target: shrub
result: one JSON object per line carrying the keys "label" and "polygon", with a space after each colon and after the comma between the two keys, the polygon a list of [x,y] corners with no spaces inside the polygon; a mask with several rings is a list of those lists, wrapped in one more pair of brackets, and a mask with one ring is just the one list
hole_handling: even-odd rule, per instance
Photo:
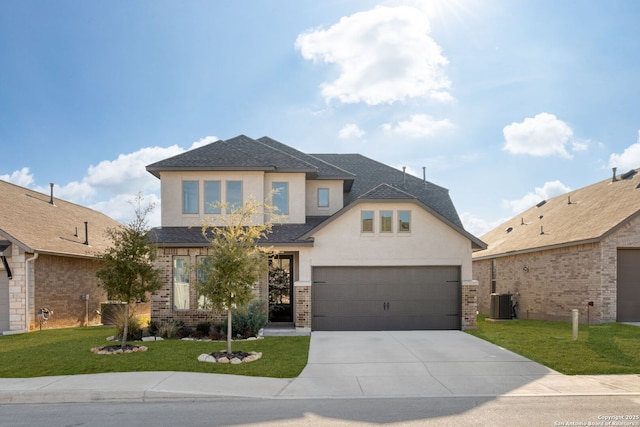
{"label": "shrub", "polygon": [[[258,335],[260,329],[264,327],[267,323],[266,305],[266,301],[260,299],[258,300],[254,300],[248,304],[248,306],[234,313],[232,320],[232,332],[233,336],[248,337]],[[226,329],[226,322],[225,324],[225,331]]]}
{"label": "shrub", "polygon": [[[125,304],[112,304],[103,316],[103,323],[116,325],[116,337],[121,340],[122,338],[124,330],[125,308]],[[130,310],[129,315],[128,330],[128,334],[127,338],[131,340],[140,340],[142,337],[142,328],[139,320],[135,315],[135,310]]]}
{"label": "shrub", "polygon": [[203,336],[208,336],[210,332],[211,328],[211,323],[209,322],[201,322],[203,323],[199,323],[196,327],[196,332],[200,333]]}
{"label": "shrub", "polygon": [[181,332],[184,327],[183,321],[171,320],[166,322],[162,322],[159,326],[158,331],[158,335],[164,338],[171,339],[180,337]]}

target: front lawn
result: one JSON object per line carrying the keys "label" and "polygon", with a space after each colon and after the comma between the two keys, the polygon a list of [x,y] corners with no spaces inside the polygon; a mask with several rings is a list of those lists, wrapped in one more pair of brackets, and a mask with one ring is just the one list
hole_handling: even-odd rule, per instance
{"label": "front lawn", "polygon": [[617,374],[640,374],[640,327],[616,323],[611,323],[596,325],[580,325],[578,339],[572,340],[572,323],[523,320],[516,320],[496,322],[485,321],[486,317],[478,317],[478,329],[466,332],[519,354],[564,374],[574,375]]}
{"label": "front lawn", "polygon": [[170,340],[129,344],[143,345],[148,347],[148,351],[136,353],[112,355],[99,355],[91,353],[90,348],[116,344],[106,341],[106,337],[116,334],[114,327],[86,327],[82,328],[56,329],[39,331],[16,335],[0,336],[0,377],[13,378],[140,371],[180,371],[214,373],[283,378],[292,378],[298,376],[307,363],[310,337],[267,337],[259,340],[233,342],[233,350],[263,352],[262,358],[254,362],[236,365],[199,362],[197,358],[200,354],[226,350],[226,342],[209,342]]}

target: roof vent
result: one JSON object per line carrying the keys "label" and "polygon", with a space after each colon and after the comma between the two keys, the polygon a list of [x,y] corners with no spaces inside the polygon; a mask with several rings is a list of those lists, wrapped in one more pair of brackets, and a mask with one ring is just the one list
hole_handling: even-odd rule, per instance
{"label": "roof vent", "polygon": [[617,168],[615,167],[613,167],[612,170],[613,173],[612,182],[615,182],[619,180],[617,178],[616,175]]}
{"label": "roof vent", "polygon": [[622,175],[621,174],[621,179],[626,180],[631,178],[637,173],[634,169],[631,170],[627,172]]}
{"label": "roof vent", "polygon": [[510,233],[513,229],[512,227],[508,227],[505,231],[506,233]]}
{"label": "roof vent", "polygon": [[536,207],[540,207],[547,203],[546,200],[544,200],[540,202],[536,205]]}
{"label": "roof vent", "polygon": [[521,224],[519,225],[525,225],[524,219],[525,218],[521,217]]}
{"label": "roof vent", "polygon": [[568,200],[567,204],[569,205],[574,204],[571,200],[570,196],[568,196]]}
{"label": "roof vent", "polygon": [[54,187],[54,183],[50,183],[50,199],[49,203],[53,205],[54,203],[54,193],[53,191]]}
{"label": "roof vent", "polygon": [[89,245],[88,238],[88,222],[86,221],[84,222],[85,228],[85,238],[84,245]]}
{"label": "roof vent", "polygon": [[426,180],[426,168],[425,166],[421,167],[423,168],[423,181],[425,187],[427,183]]}
{"label": "roof vent", "polygon": [[545,234],[543,228],[543,226],[541,226],[541,228],[540,235],[544,235]]}
{"label": "roof vent", "polygon": [[406,166],[404,166],[402,167],[403,173],[403,185],[407,184],[406,183]]}

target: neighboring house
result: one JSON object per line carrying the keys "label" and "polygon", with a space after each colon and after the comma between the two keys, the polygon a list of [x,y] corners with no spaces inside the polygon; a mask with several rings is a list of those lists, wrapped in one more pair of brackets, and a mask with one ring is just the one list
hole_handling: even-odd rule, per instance
{"label": "neighboring house", "polygon": [[573,309],[579,309],[583,320],[596,323],[620,321],[640,321],[640,175],[634,169],[618,177],[614,168],[613,178],[576,190],[540,203],[482,236],[489,248],[473,254],[473,278],[479,282],[478,303],[480,313],[489,314],[491,309],[490,293],[511,294],[517,305],[518,318],[569,321]]}
{"label": "neighboring house", "polygon": [[66,327],[100,323],[100,317],[97,313],[101,302],[108,301],[98,282],[95,274],[100,265],[95,259],[96,254],[105,250],[110,244],[105,235],[106,228],[120,226],[118,222],[94,210],[55,198],[51,186],[51,194],[47,195],[5,182],[0,180],[0,334],[25,331],[41,328],[41,320],[48,318],[43,327]]}
{"label": "neighboring house", "polygon": [[258,298],[270,299],[270,319],[306,330],[462,329],[475,327],[476,313],[475,294],[476,286],[471,279],[471,252],[486,247],[481,241],[465,231],[446,189],[358,154],[306,154],[267,137],[254,140],[242,135],[226,141],[221,140],[147,166],[147,170],[161,180],[161,227],[153,229],[159,248],[158,266],[162,268],[165,285],[152,299],[152,319],[158,321],[179,320],[190,326],[205,321],[210,314],[202,308],[196,287],[198,258],[207,254],[208,243],[201,234],[202,219],[226,214],[211,208],[217,202],[241,203],[251,196],[261,203],[274,190],[279,190],[272,202],[286,218],[285,223],[274,225],[273,232],[262,244],[275,246],[280,252],[272,261],[273,273],[256,288]]}

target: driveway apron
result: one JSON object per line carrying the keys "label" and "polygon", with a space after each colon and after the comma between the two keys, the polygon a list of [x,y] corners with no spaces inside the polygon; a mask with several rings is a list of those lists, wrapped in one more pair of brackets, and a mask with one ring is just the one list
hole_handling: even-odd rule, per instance
{"label": "driveway apron", "polygon": [[308,364],[298,378],[294,379],[279,396],[352,397],[444,396],[493,396],[506,394],[525,387],[536,393],[545,393],[543,385],[536,385],[536,380],[547,375],[558,373],[519,355],[460,331],[376,331],[372,332],[312,332]]}

